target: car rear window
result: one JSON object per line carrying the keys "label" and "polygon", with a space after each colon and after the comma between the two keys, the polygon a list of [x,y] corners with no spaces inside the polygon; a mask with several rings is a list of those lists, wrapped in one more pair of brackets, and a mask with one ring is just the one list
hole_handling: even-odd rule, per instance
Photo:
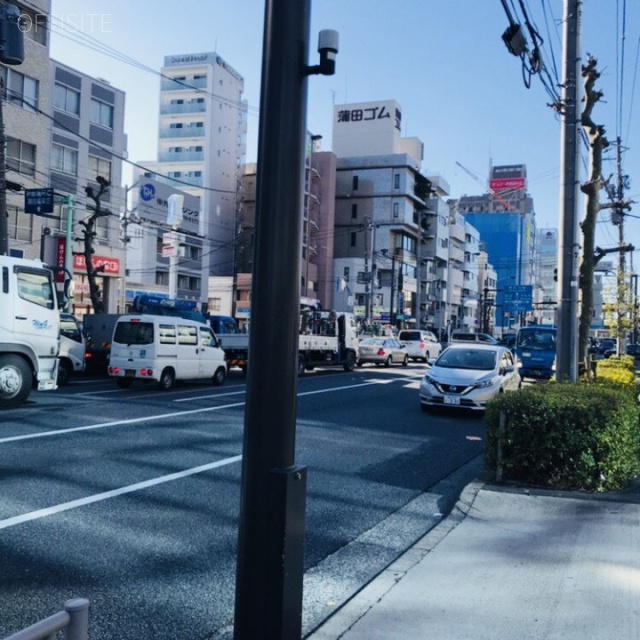
{"label": "car rear window", "polygon": [[420,341],[422,338],[421,333],[417,331],[404,331],[399,333],[399,340],[410,341]]}
{"label": "car rear window", "polygon": [[153,324],[144,322],[119,322],[116,326],[113,342],[120,344],[131,345],[141,345],[150,344],[154,342]]}

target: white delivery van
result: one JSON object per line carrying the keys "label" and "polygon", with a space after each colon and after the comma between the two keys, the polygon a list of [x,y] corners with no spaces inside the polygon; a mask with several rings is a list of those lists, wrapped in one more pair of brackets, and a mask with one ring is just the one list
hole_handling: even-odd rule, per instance
{"label": "white delivery van", "polygon": [[210,379],[214,385],[223,384],[227,370],[223,352],[215,335],[209,326],[199,322],[178,317],[143,314],[139,315],[123,315],[117,321],[114,329],[109,360],[108,373],[115,378],[119,388],[129,388],[135,380],[155,380],[162,389],[169,390],[176,380]]}

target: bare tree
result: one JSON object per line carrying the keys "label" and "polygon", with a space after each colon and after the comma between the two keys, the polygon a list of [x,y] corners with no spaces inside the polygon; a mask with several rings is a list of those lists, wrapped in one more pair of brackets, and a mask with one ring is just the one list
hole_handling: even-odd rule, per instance
{"label": "bare tree", "polygon": [[584,109],[581,115],[581,125],[588,138],[590,150],[589,157],[589,178],[580,188],[586,196],[585,214],[580,226],[583,234],[582,252],[579,276],[579,285],[581,293],[581,302],[579,318],[578,362],[585,365],[586,371],[589,372],[586,362],[589,332],[594,309],[593,294],[594,266],[607,253],[633,250],[630,245],[604,250],[595,246],[595,231],[598,213],[604,209],[613,208],[621,212],[632,207],[630,202],[617,201],[601,205],[599,198],[600,190],[608,188],[608,181],[602,177],[602,162],[603,152],[609,145],[603,126],[595,124],[592,118],[592,112],[595,105],[604,95],[600,90],[595,90],[595,84],[600,75],[596,70],[597,60],[589,54],[587,64],[582,66],[582,73],[585,83]]}
{"label": "bare tree", "polygon": [[97,193],[91,185],[85,188],[86,195],[93,201],[93,205],[89,205],[88,209],[92,212],[86,220],[80,220],[79,224],[83,227],[82,233],[83,251],[89,286],[89,293],[95,313],[104,313],[105,306],[101,290],[96,277],[105,270],[104,265],[94,267],[93,260],[93,255],[95,251],[93,247],[94,241],[97,235],[96,228],[97,219],[112,215],[109,210],[102,208],[101,199],[110,187],[110,182],[101,176],[97,176],[96,180],[99,186]]}
{"label": "bare tree", "polygon": [[595,253],[595,231],[598,213],[602,208],[599,199],[599,192],[606,184],[602,177],[602,160],[603,150],[609,145],[603,126],[594,124],[592,117],[593,108],[603,95],[602,91],[594,89],[595,84],[600,75],[596,70],[597,60],[588,54],[587,64],[582,66],[582,75],[584,79],[585,93],[583,100],[585,104],[581,117],[581,125],[588,138],[590,147],[588,180],[580,188],[586,196],[585,214],[580,226],[583,238],[579,278],[581,294],[581,303],[578,328],[578,363],[585,363],[589,332],[593,315],[593,275],[596,262]]}

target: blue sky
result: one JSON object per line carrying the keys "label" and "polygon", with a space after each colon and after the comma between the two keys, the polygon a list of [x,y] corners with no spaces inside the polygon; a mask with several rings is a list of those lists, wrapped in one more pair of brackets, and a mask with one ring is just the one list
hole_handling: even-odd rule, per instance
{"label": "blue sky", "polygon": [[[558,227],[560,152],[560,124],[541,81],[534,75],[529,90],[525,87],[520,60],[509,54],[500,36],[509,24],[501,0],[313,0],[310,61],[315,64],[317,31],[330,27],[341,34],[336,76],[310,78],[307,129],[323,136],[323,149],[330,150],[333,104],[395,98],[403,109],[403,136],[417,136],[425,143],[424,174],[440,173],[451,185],[451,197],[483,192],[490,165],[526,163],[528,170],[528,190],[533,197],[539,227]],[[159,71],[167,54],[216,51],[245,77],[245,97],[249,104],[248,161],[256,160],[264,9],[264,0],[185,0],[181,3],[156,0],[52,0],[52,57],[86,73],[104,78],[126,93],[126,123],[131,161],[156,159],[159,76],[150,70]],[[582,57],[589,53],[597,57],[602,75],[596,86],[604,91],[604,101],[594,109],[594,121],[605,126],[611,143],[620,135],[623,143],[623,171],[631,177],[631,187],[626,195],[640,202],[640,79],[636,78],[640,37],[640,0],[583,0]],[[551,77],[562,78],[562,0],[525,0],[524,6],[544,41],[543,54]],[[618,232],[603,211],[598,224],[598,243],[605,248],[617,243]],[[626,218],[625,239],[640,245],[638,219]],[[615,174],[615,151],[612,145],[605,163],[604,175]],[[622,8],[626,5],[624,68],[618,62],[621,58]],[[479,177],[476,181],[455,163],[459,162]],[[520,0],[506,0],[520,14]]]}

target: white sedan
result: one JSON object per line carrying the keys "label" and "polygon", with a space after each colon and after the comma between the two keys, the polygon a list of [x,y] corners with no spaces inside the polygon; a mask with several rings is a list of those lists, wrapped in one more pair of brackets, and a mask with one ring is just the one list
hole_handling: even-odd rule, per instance
{"label": "white sedan", "polygon": [[420,404],[423,412],[432,407],[440,407],[444,406],[477,410],[484,410],[488,401],[503,392],[519,389],[520,377],[515,365],[512,352],[506,347],[500,345],[455,343],[446,348],[425,375],[420,383]]}
{"label": "white sedan", "polygon": [[368,337],[360,340],[359,345],[359,354],[357,362],[357,366],[361,366],[368,362],[388,367],[392,364],[400,364],[403,366],[407,366],[409,358],[406,346],[400,343],[397,339],[389,337]]}

